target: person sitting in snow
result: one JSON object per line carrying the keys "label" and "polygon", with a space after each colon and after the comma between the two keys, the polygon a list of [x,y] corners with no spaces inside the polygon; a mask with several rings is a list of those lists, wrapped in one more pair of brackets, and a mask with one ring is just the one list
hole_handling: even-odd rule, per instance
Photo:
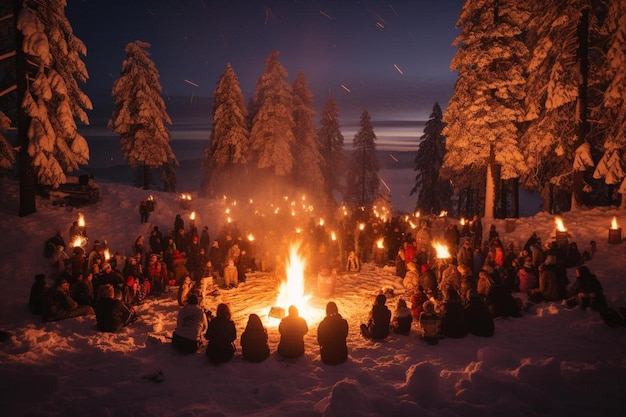
{"label": "person sitting in snow", "polygon": [[187,305],[189,297],[195,289],[196,284],[188,274],[184,279],[183,283],[179,287],[177,299],[178,299],[178,304],[181,306]]}
{"label": "person sitting in snow", "polygon": [[587,266],[581,266],[576,269],[576,279],[570,289],[571,296],[567,301],[568,307],[580,306],[583,310],[589,307],[595,310],[598,310],[606,306],[606,301],[603,292],[603,288],[596,275],[592,274]]}
{"label": "person sitting in snow", "polygon": [[223,272],[224,278],[224,284],[226,288],[236,288],[238,285],[238,270],[235,264],[234,259],[229,258]]}
{"label": "person sitting in snow", "polygon": [[128,307],[124,302],[115,298],[115,291],[112,285],[106,284],[99,288],[98,301],[96,304],[95,311],[98,330],[104,332],[116,332],[134,322],[137,318],[133,309]]}
{"label": "person sitting in snow", "polygon": [[396,309],[393,314],[391,322],[391,330],[398,334],[405,335],[409,335],[413,319],[412,320],[411,310],[407,307],[407,303],[404,299],[400,298],[397,303]]}
{"label": "person sitting in snow", "polygon": [[322,362],[326,364],[333,365],[339,364],[345,362],[348,357],[348,350],[346,340],[348,333],[348,322],[338,312],[337,304],[331,301],[327,303],[326,310],[326,316],[319,325],[317,339],[320,346],[320,353]]}
{"label": "person sitting in snow", "polygon": [[241,336],[240,343],[242,350],[242,357],[249,362],[261,362],[271,355],[268,342],[268,334],[260,318],[257,314],[252,313],[249,316],[247,324],[245,329]]}
{"label": "person sitting in snow", "polygon": [[303,337],[308,333],[308,326],[305,320],[299,314],[297,307],[292,305],[288,309],[288,315],[281,320],[278,330],[281,336],[277,351],[280,356],[287,358],[294,358],[302,356],[305,350]]}
{"label": "person sitting in snow", "polygon": [[370,312],[368,323],[360,325],[361,334],[366,338],[371,339],[380,340],[384,339],[389,335],[390,329],[391,312],[385,304],[387,299],[384,294],[378,294],[376,297],[375,302]]}
{"label": "person sitting in snow", "polygon": [[233,357],[235,350],[234,342],[237,338],[235,325],[231,317],[231,313],[227,304],[222,303],[217,306],[216,316],[209,321],[207,330],[205,336],[208,341],[208,345],[205,354],[211,363],[218,364],[227,362]]}
{"label": "person sitting in snow", "polygon": [[69,291],[70,285],[66,278],[61,278],[56,281],[55,287],[46,292],[44,299],[44,305],[42,311],[42,317],[45,322],[54,321],[81,316],[94,315],[94,309],[90,306],[80,305],[71,298]]}
{"label": "person sitting in snow", "polygon": [[422,285],[419,285],[417,289],[412,293],[410,303],[411,301],[411,313],[413,320],[417,322],[423,310],[423,304],[428,300],[428,296],[426,294]]}
{"label": "person sitting in snow", "polygon": [[207,318],[203,310],[198,305],[199,301],[197,295],[191,293],[188,298],[188,303],[179,311],[177,319],[177,326],[172,337],[172,345],[177,352],[184,354],[188,354],[195,353],[201,344],[201,338],[208,328],[208,323]]}
{"label": "person sitting in snow", "polygon": [[433,302],[429,300],[424,303],[423,307],[423,311],[420,315],[419,322],[419,326],[422,338],[429,344],[437,344],[440,337],[440,332],[441,318],[435,311],[435,307]]}
{"label": "person sitting in snow", "polygon": [[443,290],[443,301],[436,307],[441,318],[441,334],[446,337],[453,338],[461,338],[466,336],[468,332],[468,329],[465,310],[458,293],[453,287],[449,286]]}
{"label": "person sitting in snow", "polygon": [[29,303],[29,309],[32,314],[41,315],[42,313],[44,298],[46,291],[48,290],[46,280],[45,274],[35,274],[35,281],[32,285],[30,290]]}
{"label": "person sitting in snow", "polygon": [[470,289],[467,298],[467,302],[465,306],[466,319],[469,332],[477,336],[486,337],[490,337],[494,335],[495,327],[493,318],[487,306],[482,298],[475,289]]}

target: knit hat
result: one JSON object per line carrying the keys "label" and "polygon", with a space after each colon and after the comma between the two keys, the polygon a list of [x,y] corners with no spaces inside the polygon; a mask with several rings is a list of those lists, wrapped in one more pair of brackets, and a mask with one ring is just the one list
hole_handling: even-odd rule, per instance
{"label": "knit hat", "polygon": [[524,264],[523,267],[526,268],[533,268],[532,258],[525,258]]}

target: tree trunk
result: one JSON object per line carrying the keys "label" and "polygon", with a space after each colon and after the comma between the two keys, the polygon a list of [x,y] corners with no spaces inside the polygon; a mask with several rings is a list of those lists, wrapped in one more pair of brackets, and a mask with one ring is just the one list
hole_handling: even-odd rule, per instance
{"label": "tree trunk", "polygon": [[144,164],[143,167],[143,188],[144,190],[148,190],[150,185],[150,168],[148,165]]}
{"label": "tree trunk", "polygon": [[[587,98],[588,82],[588,47],[589,25],[589,9],[585,7],[582,11],[580,20],[578,26],[578,52],[579,68],[581,76],[581,82],[578,89],[578,121],[579,125],[577,134],[576,149],[583,144],[586,138],[588,128],[587,123],[587,112],[588,102]],[[571,209],[578,208],[584,204],[584,191],[583,191],[585,171],[575,171],[573,175],[572,196],[572,205]]]}
{"label": "tree trunk", "polygon": [[18,0],[14,0],[14,13],[16,60],[16,73],[17,95],[17,119],[16,123],[17,127],[18,141],[20,148],[18,157],[19,177],[19,216],[23,217],[36,212],[36,187],[37,181],[32,159],[28,152],[29,139],[28,136],[28,130],[30,123],[30,118],[26,113],[22,105],[25,96],[27,91],[27,65],[23,50],[23,37],[22,32],[17,29],[17,21],[21,8],[22,1]]}
{"label": "tree trunk", "polygon": [[511,218],[519,218],[519,178],[514,178],[510,181],[512,182],[511,187]]}
{"label": "tree trunk", "polygon": [[489,158],[487,165],[486,177],[485,196],[485,204],[484,217],[487,219],[491,219],[494,217],[495,203],[495,187],[494,174],[495,156],[493,146],[491,148]]}

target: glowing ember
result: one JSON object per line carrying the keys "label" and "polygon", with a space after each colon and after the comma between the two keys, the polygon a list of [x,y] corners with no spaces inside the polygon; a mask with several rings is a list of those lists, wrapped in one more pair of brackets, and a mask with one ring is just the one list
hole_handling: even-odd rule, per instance
{"label": "glowing ember", "polygon": [[461,218],[460,221],[460,225],[463,226],[465,225],[466,221],[464,218]]}
{"label": "glowing ember", "polygon": [[320,218],[319,222],[319,226],[324,226],[325,223],[323,218]]}
{"label": "glowing ember", "polygon": [[78,226],[82,228],[83,227],[85,227],[85,221],[84,217],[82,213],[79,213],[78,218]]}
{"label": "glowing ember", "polygon": [[111,258],[109,249],[108,248],[104,250],[104,255],[105,261],[109,261],[110,259]]}
{"label": "glowing ember", "polygon": [[436,252],[436,258],[439,259],[446,259],[451,258],[451,256],[448,247],[438,242],[433,242],[433,247],[435,248]]}
{"label": "glowing ember", "polygon": [[420,211],[416,211],[414,215],[416,217],[420,217],[420,213],[421,215]]}
{"label": "glowing ember", "polygon": [[359,230],[361,230],[361,231],[365,229],[365,225],[364,223],[360,223],[359,226]]}
{"label": "glowing ember", "polygon": [[255,238],[254,237],[250,232],[247,237],[249,241],[252,241],[250,242],[254,241]]}
{"label": "glowing ember", "polygon": [[308,305],[311,295],[305,294],[304,281],[304,272],[306,264],[305,260],[299,256],[299,245],[291,244],[289,259],[286,266],[286,281],[280,284],[279,291],[275,306],[283,308],[286,312],[291,305],[298,307],[299,315],[310,323],[310,320],[320,320],[324,312],[318,310],[313,307]]}
{"label": "glowing ember", "polygon": [[618,229],[618,226],[617,221],[615,215],[612,220],[611,227],[611,229]]}
{"label": "glowing ember", "polygon": [[384,248],[384,238],[379,238],[376,242],[377,248],[382,249]]}
{"label": "glowing ember", "polygon": [[415,224],[411,221],[409,221],[409,224],[412,229],[414,229],[418,226]]}
{"label": "glowing ember", "polygon": [[555,220],[556,227],[559,232],[564,232],[566,231],[566,227],[565,229],[562,219],[560,217],[556,217]]}

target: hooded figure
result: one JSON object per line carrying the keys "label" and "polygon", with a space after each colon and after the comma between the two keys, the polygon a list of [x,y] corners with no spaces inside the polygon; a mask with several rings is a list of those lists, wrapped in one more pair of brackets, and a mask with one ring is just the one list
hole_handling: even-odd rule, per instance
{"label": "hooded figure", "polygon": [[338,312],[337,305],[331,301],[326,305],[326,316],[318,326],[318,334],[317,338],[320,346],[320,353],[322,362],[326,364],[333,365],[339,364],[345,362],[348,357],[348,351],[346,341],[348,333],[348,323]]}
{"label": "hooded figure", "polygon": [[293,358],[301,356],[304,354],[304,342],[303,338],[308,332],[308,326],[306,322],[303,318],[299,317],[299,313],[297,307],[291,305],[288,310],[288,315],[282,319],[278,329],[281,336],[277,351],[279,355],[289,358]]}
{"label": "hooded figure", "polygon": [[378,294],[369,316],[368,324],[361,324],[361,333],[366,338],[382,340],[386,338],[389,334],[390,326],[391,312],[385,304],[386,302],[386,296],[383,294]]}

